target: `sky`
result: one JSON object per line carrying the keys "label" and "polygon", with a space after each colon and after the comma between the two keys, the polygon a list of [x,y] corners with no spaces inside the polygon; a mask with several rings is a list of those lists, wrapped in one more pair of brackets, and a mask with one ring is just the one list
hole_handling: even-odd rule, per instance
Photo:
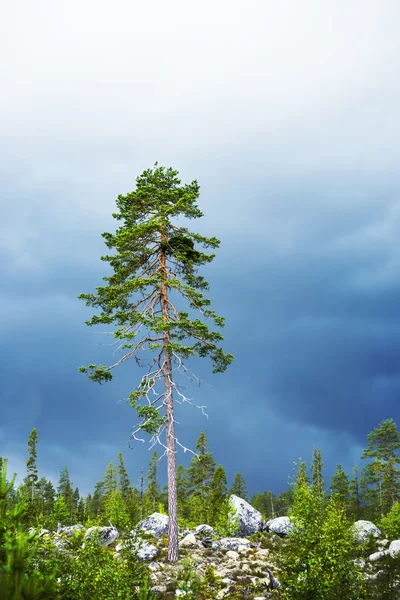
{"label": "sky", "polygon": [[[212,308],[226,318],[223,347],[236,358],[225,374],[212,375],[210,362],[201,358],[186,365],[206,382],[187,391],[194,402],[207,406],[208,419],[193,407],[177,405],[177,435],[182,444],[194,450],[200,431],[205,430],[215,461],[225,467],[230,485],[236,472],[243,473],[250,493],[286,490],[300,459],[310,461],[314,444],[322,453],[328,483],[337,462],[349,473],[358,464],[369,433],[384,419],[393,418],[400,426],[400,263],[399,228],[400,40],[398,33],[400,6],[397,0],[302,0],[258,0],[191,3],[180,0],[145,2],[89,0],[62,2],[15,0],[4,5],[0,27],[0,205],[0,340],[2,372],[0,395],[0,455],[9,458],[9,470],[20,484],[25,474],[28,435],[34,427],[39,433],[37,469],[57,487],[61,468],[67,467],[74,487],[86,496],[102,478],[108,464],[122,452],[132,484],[138,485],[142,465],[146,473],[153,448],[139,442],[127,447],[136,413],[123,401],[144,374],[134,363],[115,373],[113,382],[99,387],[77,371],[91,362],[113,363],[113,351],[99,334],[84,324],[94,313],[76,298],[80,292],[94,292],[108,271],[100,256],[108,252],[100,233],[115,230],[115,198],[134,189],[136,177],[155,163],[178,170],[183,184],[196,179],[200,186],[199,206],[205,217],[189,222],[192,230],[222,241],[215,260],[200,271],[209,283]],[[166,483],[166,457],[159,461],[159,483]],[[178,450],[177,462],[188,466],[192,454]]]}

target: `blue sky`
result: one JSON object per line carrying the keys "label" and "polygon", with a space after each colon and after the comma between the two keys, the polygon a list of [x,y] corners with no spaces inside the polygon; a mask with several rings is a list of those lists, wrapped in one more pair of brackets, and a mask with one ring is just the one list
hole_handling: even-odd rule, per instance
{"label": "blue sky", "polygon": [[[24,476],[29,431],[38,428],[38,472],[57,484],[60,470],[67,465],[74,485],[86,495],[102,477],[109,461],[122,451],[132,483],[138,483],[140,467],[147,468],[151,453],[146,445],[126,446],[136,415],[127,404],[117,402],[138,384],[142,373],[132,362],[109,385],[97,386],[76,371],[81,364],[112,362],[112,350],[98,345],[104,341],[84,323],[92,314],[76,296],[100,286],[107,267],[99,258],[106,250],[100,232],[114,230],[115,198],[134,189],[136,177],[156,162],[178,170],[183,183],[197,179],[201,187],[199,205],[205,217],[190,224],[193,230],[222,240],[215,261],[201,272],[210,283],[213,308],[226,318],[224,349],[235,354],[235,362],[224,375],[213,375],[206,360],[187,365],[209,384],[188,390],[196,403],[207,405],[208,420],[192,407],[177,407],[180,441],[193,449],[201,429],[205,430],[216,461],[226,468],[230,484],[236,471],[244,475],[251,493],[261,490],[283,491],[299,457],[310,460],[314,443],[322,450],[327,480],[339,461],[349,473],[359,460],[368,432],[389,416],[399,422],[400,360],[399,140],[400,123],[399,35],[400,6],[396,1],[290,1],[204,2],[196,8],[184,1],[143,3],[72,0],[68,3],[14,1],[4,8],[2,20],[0,189],[1,349],[0,454],[9,458],[10,470]],[[166,482],[166,458],[160,461],[160,482]],[[180,451],[177,458],[187,466],[191,456]]]}

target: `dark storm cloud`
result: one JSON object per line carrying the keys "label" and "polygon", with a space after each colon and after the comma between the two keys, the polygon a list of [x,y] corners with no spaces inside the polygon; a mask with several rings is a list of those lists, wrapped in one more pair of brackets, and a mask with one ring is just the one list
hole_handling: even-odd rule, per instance
{"label": "dark storm cloud", "polygon": [[[349,471],[358,460],[368,432],[383,419],[392,416],[398,421],[400,253],[397,245],[400,220],[398,161],[399,84],[396,72],[400,42],[397,35],[398,3],[388,1],[366,7],[361,1],[344,6],[334,2],[249,3],[246,14],[238,3],[205,4],[195,13],[184,2],[137,8],[119,0],[110,15],[106,2],[85,2],[60,6],[44,1],[34,8],[24,0],[6,8],[9,25],[3,37],[8,59],[2,68],[4,87],[0,184],[2,211],[0,223],[0,310],[3,374],[0,415],[0,454],[10,457],[11,469],[24,476],[27,434],[36,426],[39,433],[38,462],[41,473],[57,483],[60,469],[66,465],[82,493],[88,493],[121,449],[134,482],[142,464],[146,467],[150,455],[147,444],[126,448],[135,413],[126,403],[116,403],[134,387],[142,374],[134,365],[125,368],[109,386],[97,386],[76,372],[80,364],[112,362],[112,349],[98,346],[99,337],[83,323],[92,314],[75,296],[101,285],[108,266],[99,259],[107,250],[99,233],[114,230],[115,197],[134,188],[135,177],[156,161],[179,170],[183,183],[197,178],[201,187],[200,205],[205,218],[188,223],[189,228],[222,240],[214,263],[204,269],[214,309],[226,318],[224,349],[235,354],[235,362],[224,375],[215,376],[202,360],[193,361],[192,370],[209,384],[188,391],[197,403],[207,405],[208,420],[190,405],[176,408],[182,442],[193,449],[201,428],[206,431],[215,459],[226,467],[231,482],[236,471],[244,473],[251,491],[284,488],[295,459],[311,457],[313,443],[321,448],[329,476],[338,461]],[[181,452],[177,460],[188,464],[190,456]],[[165,483],[165,458],[160,479]]]}

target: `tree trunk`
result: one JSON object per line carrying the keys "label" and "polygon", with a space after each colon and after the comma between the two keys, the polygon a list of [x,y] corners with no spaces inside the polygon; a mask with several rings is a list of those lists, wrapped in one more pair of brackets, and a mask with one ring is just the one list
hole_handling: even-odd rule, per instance
{"label": "tree trunk", "polygon": [[[177,561],[179,556],[178,532],[177,498],[176,475],[176,448],[174,428],[174,409],[172,389],[172,376],[171,353],[169,350],[164,350],[164,361],[163,368],[166,415],[167,468],[168,474],[168,513],[169,519],[168,540],[168,552],[167,561],[172,562]],[[161,291],[161,297],[162,313],[164,322],[169,322],[168,298],[167,289],[167,279],[166,256],[165,251],[161,248],[160,257],[160,265],[163,276],[163,283]],[[170,337],[169,330],[164,330],[164,346],[170,344]],[[162,241],[167,240],[166,235],[162,232]]]}
{"label": "tree trunk", "polygon": [[172,393],[171,375],[172,371],[170,354],[168,353],[165,358],[165,368],[164,372],[166,411],[167,447],[168,475],[168,504],[169,526],[168,537],[169,535],[168,554],[168,561],[174,562],[179,558],[178,537],[177,493],[176,482],[176,458],[174,426],[174,409]]}

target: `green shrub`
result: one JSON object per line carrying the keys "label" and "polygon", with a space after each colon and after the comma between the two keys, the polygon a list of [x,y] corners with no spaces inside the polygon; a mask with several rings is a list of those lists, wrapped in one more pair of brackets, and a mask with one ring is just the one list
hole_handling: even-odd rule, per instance
{"label": "green shrub", "polygon": [[382,517],[379,526],[390,540],[400,539],[400,502],[396,501],[386,516]]}
{"label": "green shrub", "polygon": [[49,600],[55,597],[57,586],[54,573],[48,572],[46,577],[36,573],[29,573],[27,568],[29,561],[33,555],[31,545],[37,537],[36,533],[28,534],[23,531],[21,521],[28,515],[28,506],[24,504],[17,504],[12,511],[9,507],[10,493],[14,484],[16,473],[8,486],[6,481],[7,465],[7,459],[4,459],[3,467],[0,473],[0,600]]}

